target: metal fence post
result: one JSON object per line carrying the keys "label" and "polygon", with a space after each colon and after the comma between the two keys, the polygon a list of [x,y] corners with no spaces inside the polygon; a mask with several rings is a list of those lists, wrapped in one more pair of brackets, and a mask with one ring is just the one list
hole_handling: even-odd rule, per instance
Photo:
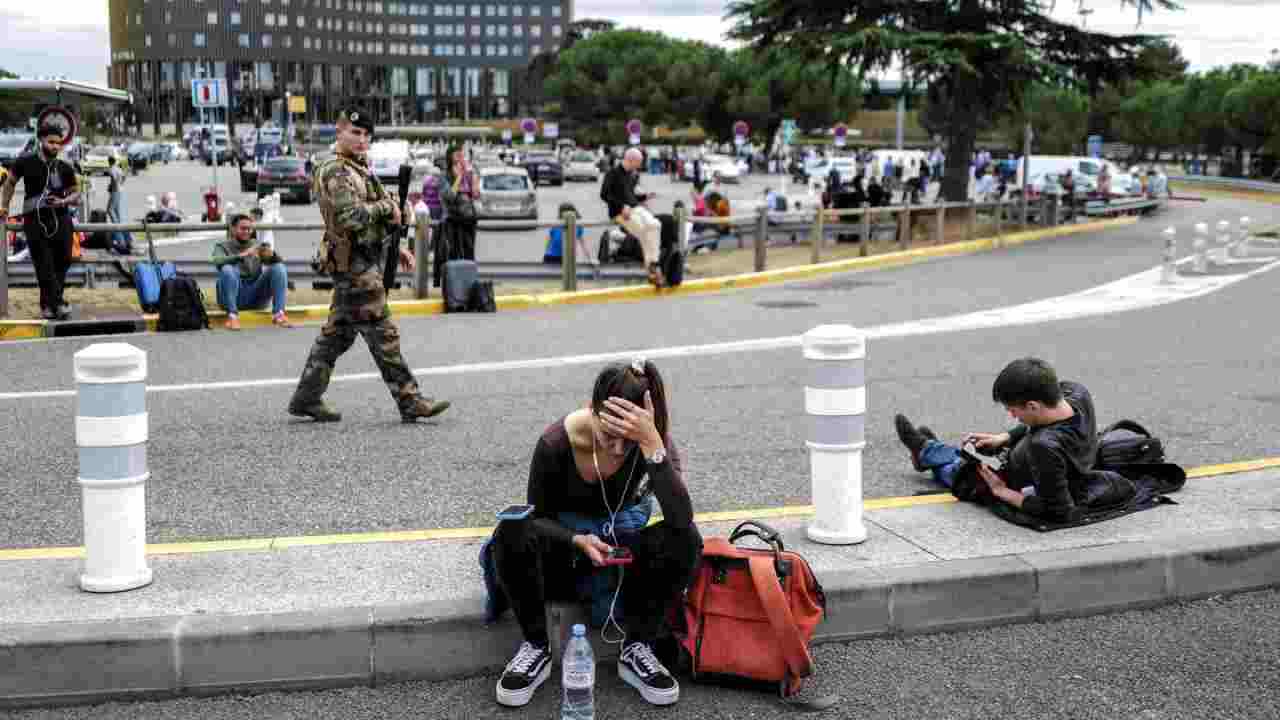
{"label": "metal fence post", "polygon": [[815,264],[821,262],[822,248],[825,233],[824,229],[826,210],[820,202],[817,207],[815,223],[811,231],[811,263]]}
{"label": "metal fence post", "polygon": [[429,294],[431,271],[430,255],[431,233],[430,214],[423,210],[415,212],[414,239],[415,271],[414,278],[415,298],[424,300]]}
{"label": "metal fence post", "polygon": [[1003,225],[1004,211],[1006,206],[1005,201],[1002,199],[996,202],[994,210],[995,224],[995,238],[994,245],[997,249],[1002,246]]}
{"label": "metal fence post", "polygon": [[945,225],[946,203],[937,203],[935,234],[935,244],[939,245],[945,243]]}
{"label": "metal fence post", "polygon": [[146,561],[146,514],[145,485],[149,477],[147,466],[148,416],[146,408],[147,353],[126,343],[98,343],[74,354],[74,371],[77,384],[76,437],[79,460],[79,483],[81,487],[85,553],[84,571],[79,580],[82,589],[91,592],[118,592],[151,584],[153,574]]}
{"label": "metal fence post", "polygon": [[1195,253],[1194,264],[1194,272],[1205,275],[1208,271],[1208,235],[1209,231],[1207,223],[1202,222],[1195,225],[1196,238],[1193,242],[1193,249]]}
{"label": "metal fence post", "polygon": [[675,208],[674,215],[677,231],[677,239],[678,249],[682,257],[687,258],[689,245],[689,212],[687,208],[682,205]]}
{"label": "metal fence post", "polygon": [[9,249],[7,224],[0,224],[0,318],[8,317],[9,311],[9,303],[8,292],[9,288],[8,273],[8,257]]}
{"label": "metal fence post", "polygon": [[911,210],[909,205],[904,205],[899,212],[899,244],[902,249],[908,249],[911,242]]}
{"label": "metal fence post", "polygon": [[576,254],[576,237],[577,217],[575,212],[569,211],[562,216],[563,224],[562,229],[563,233],[562,242],[562,287],[564,291],[577,291]]}
{"label": "metal fence post", "polygon": [[762,207],[757,210],[757,226],[755,235],[754,258],[754,272],[763,272],[766,268],[767,261],[766,254],[766,250],[768,242],[767,213],[766,208]]}
{"label": "metal fence post", "polygon": [[1251,225],[1251,217],[1245,216],[1239,220],[1239,239],[1234,243],[1229,246],[1229,257],[1241,258],[1246,256],[1246,248],[1249,238],[1249,229]]}
{"label": "metal fence post", "polygon": [[825,544],[855,544],[865,541],[867,533],[863,520],[862,453],[865,447],[865,337],[859,330],[847,325],[822,325],[814,328],[803,335],[803,355],[809,368],[805,389],[805,409],[809,422],[807,447],[809,451],[813,500],[815,515],[807,530],[808,539]]}
{"label": "metal fence post", "polygon": [[873,212],[869,203],[864,202],[863,206],[862,225],[862,234],[859,252],[860,257],[866,257],[869,253],[869,245],[871,241],[872,227],[872,216]]}
{"label": "metal fence post", "polygon": [[975,233],[975,225],[977,213],[977,206],[975,202],[970,201],[966,208],[966,216],[964,242],[969,242],[973,240]]}

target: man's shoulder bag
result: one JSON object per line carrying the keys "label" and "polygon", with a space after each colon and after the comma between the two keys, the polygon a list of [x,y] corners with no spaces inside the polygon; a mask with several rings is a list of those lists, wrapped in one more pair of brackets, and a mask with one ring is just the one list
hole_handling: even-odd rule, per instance
{"label": "man's shoulder bag", "polygon": [[[808,644],[826,612],[826,598],[808,563],[797,553],[786,551],[777,531],[761,523],[749,521],[740,524],[728,538],[710,538],[705,541],[701,561],[685,596],[684,615],[686,633],[680,641],[695,681],[778,688],[781,696],[796,704],[818,709],[835,704],[834,696],[801,702],[794,699],[804,679],[812,675],[815,666]],[[761,549],[736,546],[736,541],[753,536],[769,546]]]}

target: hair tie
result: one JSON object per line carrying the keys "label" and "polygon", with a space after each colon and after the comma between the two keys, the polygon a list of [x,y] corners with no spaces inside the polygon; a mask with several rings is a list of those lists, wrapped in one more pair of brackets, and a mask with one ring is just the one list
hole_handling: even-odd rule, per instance
{"label": "hair tie", "polygon": [[631,367],[634,372],[639,375],[645,375],[645,368],[646,360],[642,357],[636,357],[631,363]]}

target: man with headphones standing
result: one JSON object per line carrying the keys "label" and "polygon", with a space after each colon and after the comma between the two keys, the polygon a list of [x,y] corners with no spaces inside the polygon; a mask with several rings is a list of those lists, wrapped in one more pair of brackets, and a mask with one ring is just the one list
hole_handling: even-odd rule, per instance
{"label": "man with headphones standing", "polygon": [[23,227],[35,269],[40,290],[41,316],[45,319],[66,320],[70,315],[70,307],[63,300],[63,287],[70,260],[73,227],[69,209],[78,204],[80,198],[74,168],[58,157],[64,140],[61,128],[48,123],[37,130],[38,146],[34,152],[20,157],[13,166],[13,171],[0,190],[0,222],[7,221],[9,208],[18,180],[24,181]]}

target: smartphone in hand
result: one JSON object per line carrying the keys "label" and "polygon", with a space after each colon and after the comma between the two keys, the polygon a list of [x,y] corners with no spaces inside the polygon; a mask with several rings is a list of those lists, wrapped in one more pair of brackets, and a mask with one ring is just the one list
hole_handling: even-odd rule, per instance
{"label": "smartphone in hand", "polygon": [[629,549],[622,547],[613,547],[605,558],[603,565],[628,565],[632,563],[633,557]]}
{"label": "smartphone in hand", "polygon": [[963,444],[961,450],[964,454],[986,466],[994,472],[1001,472],[1003,469],[1003,463],[998,457],[981,453],[976,448],[972,442]]}

